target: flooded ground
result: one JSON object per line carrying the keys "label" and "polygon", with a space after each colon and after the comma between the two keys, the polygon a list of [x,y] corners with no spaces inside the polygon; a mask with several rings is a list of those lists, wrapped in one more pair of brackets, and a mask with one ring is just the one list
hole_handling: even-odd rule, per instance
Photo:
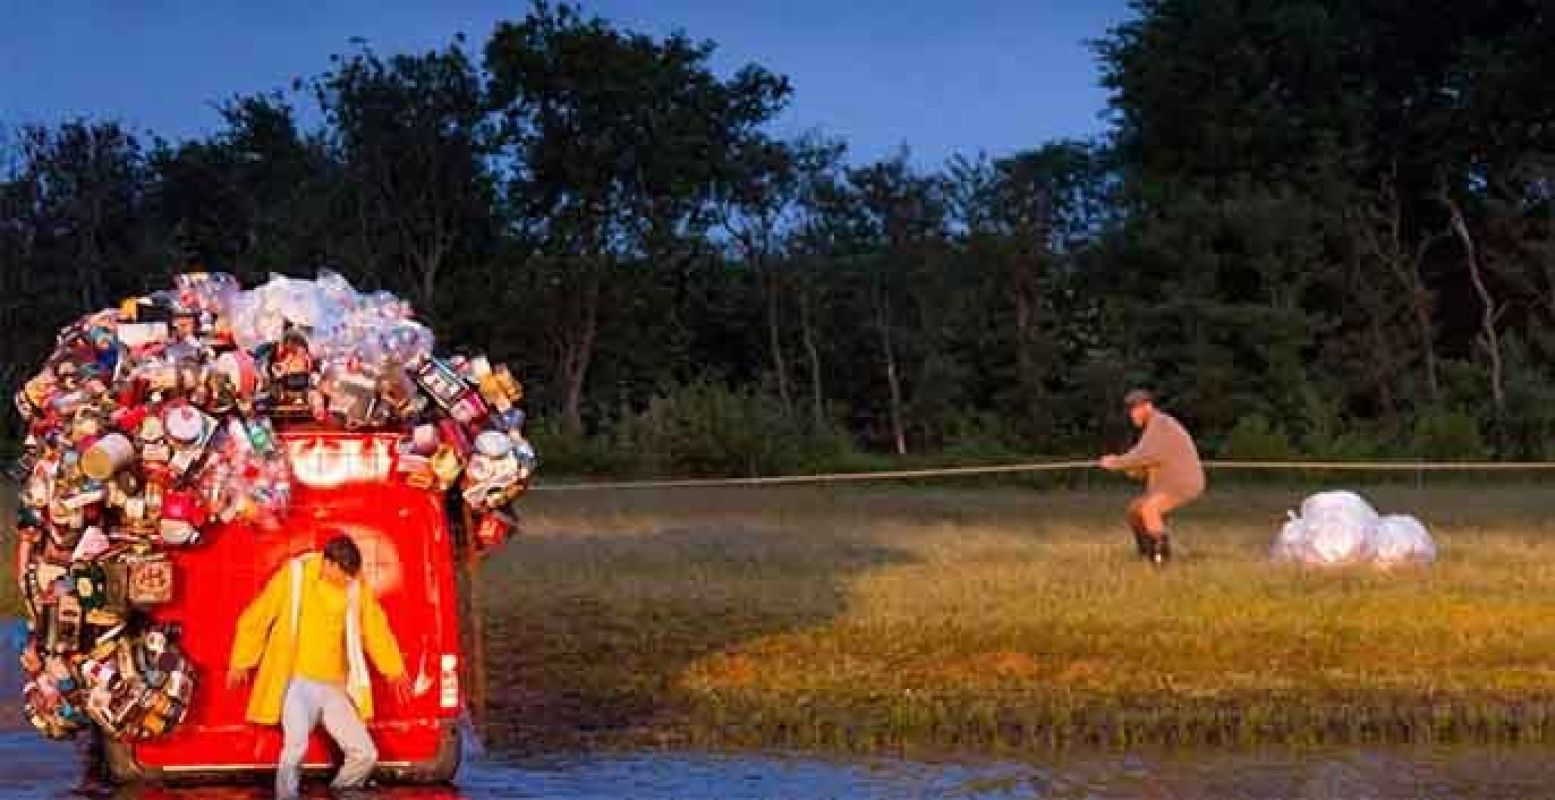
{"label": "flooded ground", "polygon": [[[677,800],[717,800],[811,798],[902,800],[944,798],[972,800],[1103,798],[1345,798],[1475,800],[1545,796],[1555,783],[1555,748],[1370,748],[1244,751],[1197,750],[1051,756],[1030,761],[965,758],[914,760],[887,758],[826,758],[783,753],[727,754],[682,751],[525,755],[483,750],[471,743],[465,750],[479,754],[467,760],[455,787],[383,789],[373,794],[386,800],[439,800],[673,798]],[[92,782],[74,745],[46,742],[24,725],[16,707],[0,704],[0,799],[21,800],[88,798],[139,800],[259,800],[270,795],[262,785],[178,789],[114,787]],[[0,682],[9,685],[16,677],[9,658],[0,663]],[[0,651],[15,645],[15,629],[0,628]],[[328,797],[323,787],[315,786],[309,797]]]}
{"label": "flooded ground", "polygon": [[[692,753],[638,753],[510,758],[488,753],[467,766],[455,787],[384,789],[371,795],[386,800],[437,800],[673,798],[680,800],[812,798],[1003,800],[1009,798],[1277,798],[1313,800],[1332,798],[1429,798],[1473,800],[1546,796],[1555,779],[1555,750],[1466,748],[1462,749],[1365,749],[1243,752],[1199,751],[1145,754],[1085,754],[1028,763],[969,759],[914,761],[880,758],[836,760],[779,754],[723,755]],[[261,786],[172,790],[106,787],[85,781],[70,746],[45,743],[30,732],[13,727],[0,733],[0,797],[15,800],[86,798],[156,800],[258,800],[269,795]],[[311,797],[328,797],[322,787],[313,787]]]}

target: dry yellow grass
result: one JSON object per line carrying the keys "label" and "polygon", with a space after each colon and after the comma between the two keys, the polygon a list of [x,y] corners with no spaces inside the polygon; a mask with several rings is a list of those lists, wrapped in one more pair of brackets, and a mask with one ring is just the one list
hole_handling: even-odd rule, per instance
{"label": "dry yellow grass", "polygon": [[1032,747],[1072,742],[1543,739],[1555,727],[1555,498],[1539,486],[1435,486],[1427,491],[1398,486],[1369,492],[1382,510],[1418,513],[1438,535],[1443,561],[1431,570],[1310,572],[1269,564],[1265,554],[1282,517],[1306,492],[1273,487],[1225,488],[1182,517],[1178,533],[1186,555],[1160,573],[1137,562],[1117,517],[1126,496],[1114,490],[1040,493],[1015,489],[780,489],[533,496],[526,536],[485,568],[493,642],[493,718],[524,720],[494,731],[529,736],[582,731],[607,737],[655,734],[710,744],[868,748],[925,745]]}

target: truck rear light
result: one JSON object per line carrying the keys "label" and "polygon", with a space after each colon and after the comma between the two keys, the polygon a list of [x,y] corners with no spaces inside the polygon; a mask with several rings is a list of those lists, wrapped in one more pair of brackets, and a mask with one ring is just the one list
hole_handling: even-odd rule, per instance
{"label": "truck rear light", "polygon": [[460,688],[459,684],[458,657],[451,654],[444,654],[441,658],[440,707],[444,709],[456,709],[459,705]]}

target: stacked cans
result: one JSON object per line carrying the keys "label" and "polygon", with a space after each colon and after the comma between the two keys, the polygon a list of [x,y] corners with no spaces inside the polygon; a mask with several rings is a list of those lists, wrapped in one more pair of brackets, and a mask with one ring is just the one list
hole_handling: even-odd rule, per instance
{"label": "stacked cans", "polygon": [[333,273],[311,281],[280,278],[247,292],[230,276],[204,273],[178,276],[172,289],[125,301],[120,307],[88,315],[62,331],[43,369],[15,397],[29,433],[16,472],[22,486],[17,525],[31,635],[23,657],[27,716],[46,736],[64,737],[94,723],[111,736],[129,741],[159,736],[174,728],[188,710],[197,678],[178,648],[179,631],[157,624],[155,610],[177,593],[177,551],[196,545],[215,523],[243,523],[261,534],[284,523],[292,493],[292,468],[278,440],[277,426],[293,420],[341,428],[402,432],[396,468],[401,481],[429,490],[458,491],[475,518],[476,541],[482,548],[500,543],[515,527],[511,507],[528,487],[538,461],[523,433],[522,387],[506,367],[478,358],[436,358],[430,332],[414,320],[408,304],[382,293],[362,295]]}

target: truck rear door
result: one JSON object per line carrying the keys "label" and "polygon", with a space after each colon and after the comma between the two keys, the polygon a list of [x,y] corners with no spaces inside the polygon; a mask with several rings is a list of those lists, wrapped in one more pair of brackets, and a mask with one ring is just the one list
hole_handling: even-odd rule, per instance
{"label": "truck rear door", "polygon": [[[285,530],[271,533],[233,524],[212,530],[206,540],[177,554],[179,584],[174,602],[158,611],[157,617],[183,623],[183,645],[200,678],[188,719],[169,737],[132,748],[140,765],[170,773],[242,771],[274,768],[281,745],[280,728],[251,726],[244,721],[249,690],[227,690],[224,679],[238,616],[291,557],[319,549],[332,536],[351,535],[364,554],[364,579],[381,601],[419,694],[407,704],[400,704],[374,672],[375,719],[370,724],[384,764],[415,764],[435,757],[442,722],[457,716],[462,699],[457,684],[459,657],[456,588],[452,567],[452,547],[441,496],[393,481],[394,436],[289,431],[281,436],[292,455],[298,486]],[[331,763],[333,749],[320,729],[312,742],[305,762],[316,767]]]}

